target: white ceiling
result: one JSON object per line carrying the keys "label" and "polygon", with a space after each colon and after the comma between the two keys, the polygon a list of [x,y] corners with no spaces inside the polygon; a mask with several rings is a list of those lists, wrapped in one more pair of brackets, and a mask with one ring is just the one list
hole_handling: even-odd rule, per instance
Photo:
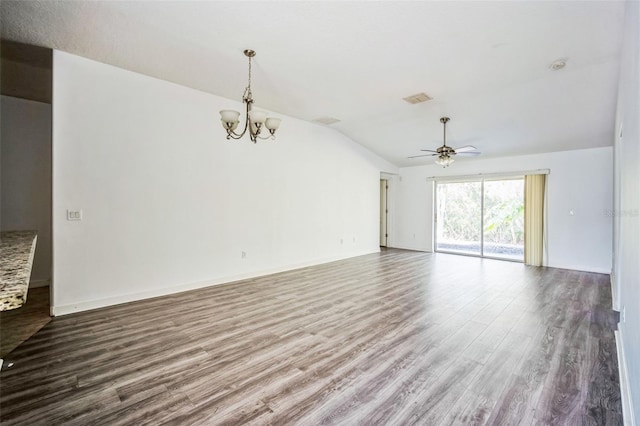
{"label": "white ceiling", "polygon": [[[257,51],[252,85],[256,106],[309,121],[329,115],[343,121],[332,126],[398,166],[431,163],[431,158],[407,160],[422,148],[434,149],[443,142],[439,117],[449,115],[448,140],[454,147],[473,143],[487,157],[558,151],[612,145],[624,3],[619,1],[406,2],[402,1],[263,1],[259,2],[227,1],[194,2],[180,1],[42,1],[1,1],[2,38],[57,49],[240,101],[246,81],[247,63],[242,51],[247,47]],[[419,105],[406,104],[401,98],[424,91],[434,99]],[[548,66],[557,58],[567,58],[566,69],[552,72]],[[211,111],[212,120],[219,120],[218,111]],[[280,132],[287,131],[284,120]]]}

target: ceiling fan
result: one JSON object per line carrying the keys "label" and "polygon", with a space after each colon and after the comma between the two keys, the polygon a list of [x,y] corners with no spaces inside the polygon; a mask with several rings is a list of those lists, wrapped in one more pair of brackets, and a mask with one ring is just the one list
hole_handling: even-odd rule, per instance
{"label": "ceiling fan", "polygon": [[468,145],[455,149],[446,145],[446,125],[450,118],[448,117],[443,117],[439,119],[444,128],[443,135],[443,145],[435,150],[422,149],[421,151],[428,152],[431,154],[425,154],[407,157],[410,158],[416,158],[428,156],[437,156],[436,163],[444,167],[448,167],[454,161],[453,157],[457,155],[476,156],[482,154],[474,146]]}

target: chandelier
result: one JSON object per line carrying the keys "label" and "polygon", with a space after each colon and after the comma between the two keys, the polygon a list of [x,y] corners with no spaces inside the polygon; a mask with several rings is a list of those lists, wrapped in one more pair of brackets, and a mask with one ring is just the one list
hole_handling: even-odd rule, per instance
{"label": "chandelier", "polygon": [[[266,112],[256,111],[252,111],[252,105],[254,101],[252,97],[251,86],[251,70],[252,58],[256,55],[255,51],[247,49],[243,53],[249,59],[248,72],[248,83],[243,95],[243,101],[246,105],[246,115],[244,121],[244,130],[240,133],[235,132],[239,124],[239,120],[240,112],[232,110],[221,110],[220,112],[222,125],[227,133],[226,139],[240,139],[248,132],[252,142],[256,143],[258,139],[275,139],[275,133],[279,126],[281,121],[279,118],[267,117]],[[259,136],[264,128],[268,130],[270,134],[265,136]]]}

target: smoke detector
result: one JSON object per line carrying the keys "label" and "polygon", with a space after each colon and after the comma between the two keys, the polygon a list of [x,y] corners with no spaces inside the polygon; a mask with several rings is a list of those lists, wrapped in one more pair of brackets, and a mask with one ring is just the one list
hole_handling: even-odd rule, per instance
{"label": "smoke detector", "polygon": [[563,69],[566,65],[566,63],[567,59],[559,59],[551,63],[549,67],[550,69],[555,71]]}

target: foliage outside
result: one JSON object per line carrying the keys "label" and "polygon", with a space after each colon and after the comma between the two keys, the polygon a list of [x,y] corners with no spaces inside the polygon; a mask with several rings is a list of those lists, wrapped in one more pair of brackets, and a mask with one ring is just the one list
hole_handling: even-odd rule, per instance
{"label": "foliage outside", "polygon": [[[481,182],[469,182],[438,183],[437,188],[438,215],[437,222],[437,238],[438,244],[459,244],[479,247],[481,236],[481,218],[482,186]],[[514,179],[512,180],[488,180],[484,182],[484,227],[482,231],[486,250],[496,246],[512,247],[518,251],[524,244],[524,179]]]}

